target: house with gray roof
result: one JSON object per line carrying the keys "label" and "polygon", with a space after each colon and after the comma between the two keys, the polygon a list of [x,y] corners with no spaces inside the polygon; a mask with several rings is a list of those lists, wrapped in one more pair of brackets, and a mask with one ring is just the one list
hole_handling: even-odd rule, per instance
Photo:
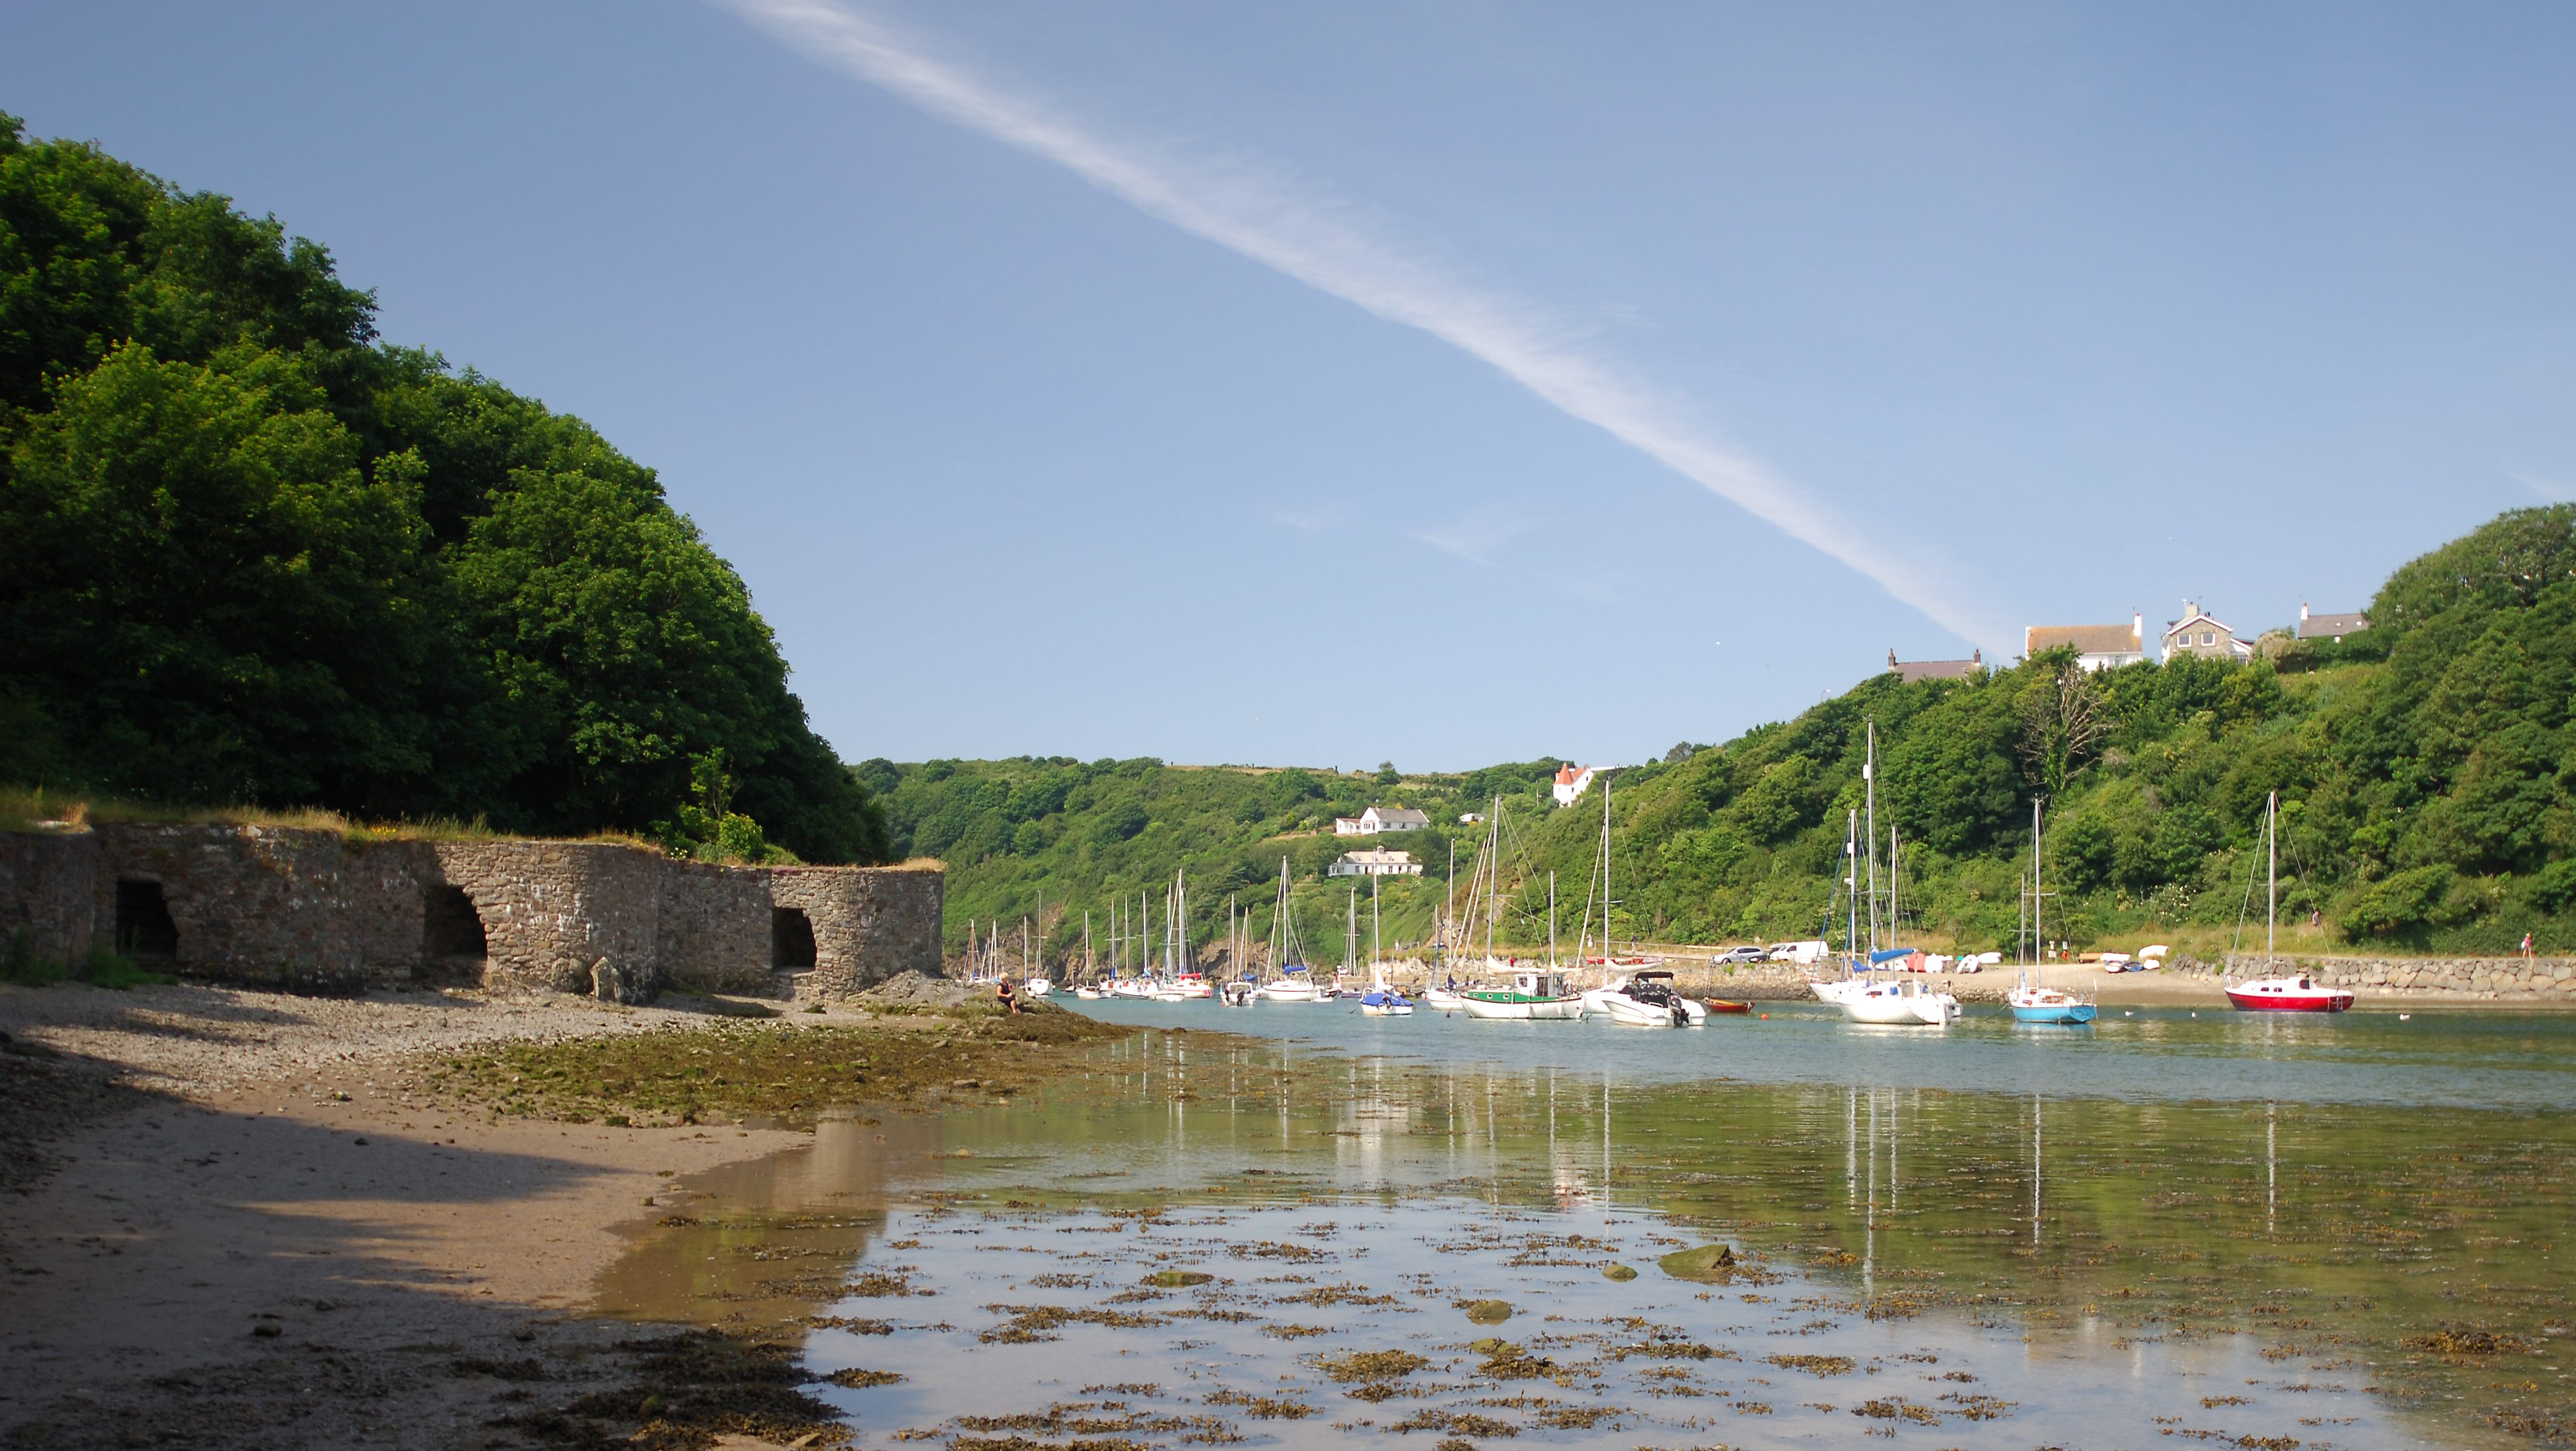
{"label": "house with gray roof", "polygon": [[1901,681],[1908,684],[1926,680],[1972,678],[1983,670],[1981,647],[1972,650],[1972,656],[1963,660],[1899,662],[1893,647],[1888,652],[1887,670],[1900,676]]}
{"label": "house with gray roof", "polygon": [[2358,612],[2323,614],[2312,614],[2308,605],[2302,602],[2296,634],[2298,639],[2324,639],[2339,643],[2344,636],[2369,630],[2371,624],[2366,614]]}

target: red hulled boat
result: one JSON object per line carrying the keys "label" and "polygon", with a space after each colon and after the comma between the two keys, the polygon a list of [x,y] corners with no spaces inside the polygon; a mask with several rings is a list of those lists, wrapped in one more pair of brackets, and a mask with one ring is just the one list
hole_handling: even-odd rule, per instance
{"label": "red hulled boat", "polygon": [[2250,1011],[2315,1012],[2342,1012],[2352,1007],[2355,995],[2347,990],[2322,986],[2305,976],[2258,979],[2225,988],[2226,994],[2235,1009]]}

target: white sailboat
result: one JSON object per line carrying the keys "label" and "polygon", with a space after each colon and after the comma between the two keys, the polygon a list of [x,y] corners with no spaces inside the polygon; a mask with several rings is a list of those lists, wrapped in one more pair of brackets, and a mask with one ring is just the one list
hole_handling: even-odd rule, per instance
{"label": "white sailboat", "polygon": [[[1849,1021],[1868,1024],[1946,1027],[1960,1016],[1960,1006],[1951,994],[1929,988],[1916,977],[1890,981],[1856,977],[1834,998]],[[1875,828],[1875,737],[1873,721],[1869,725],[1863,772],[1867,833],[1858,833],[1860,823],[1856,818],[1852,826],[1860,836],[1868,896],[1868,950],[1873,967],[1880,947]],[[1859,872],[1853,878],[1855,908],[1863,884]],[[1895,904],[1891,894],[1888,916],[1891,934],[1894,926]],[[1855,911],[1852,935],[1856,939],[1858,923]],[[1854,941],[1854,958],[1860,957]]]}
{"label": "white sailboat", "polygon": [[1258,991],[1265,1000],[1281,1003],[1314,1003],[1322,996],[1309,964],[1303,962],[1304,953],[1294,921],[1288,858],[1282,855],[1269,943],[1269,961],[1275,965],[1274,975]]}

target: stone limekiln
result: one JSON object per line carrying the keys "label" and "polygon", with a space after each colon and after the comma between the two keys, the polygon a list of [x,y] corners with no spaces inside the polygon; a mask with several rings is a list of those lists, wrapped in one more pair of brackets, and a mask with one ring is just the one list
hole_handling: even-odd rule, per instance
{"label": "stone limekiln", "polygon": [[588,994],[620,1002],[645,1002],[665,987],[843,996],[911,968],[938,974],[943,875],[937,867],[725,867],[673,860],[647,848],[604,842],[359,840],[328,830],[262,826],[113,824],[92,830],[0,833],[0,944],[53,961],[80,961],[102,948],[169,965],[190,978],[303,991],[338,992],[408,984],[459,984]]}

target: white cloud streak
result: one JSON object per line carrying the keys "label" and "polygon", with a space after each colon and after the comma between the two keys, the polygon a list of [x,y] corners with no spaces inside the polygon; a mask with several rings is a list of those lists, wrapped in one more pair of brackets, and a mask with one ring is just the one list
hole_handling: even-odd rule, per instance
{"label": "white cloud streak", "polygon": [[1476,508],[1455,520],[1415,532],[1415,538],[1457,558],[1489,568],[1496,566],[1495,554],[1514,539],[1530,531],[1535,526],[1518,507],[1507,504],[1488,504]]}
{"label": "white cloud streak", "polygon": [[827,0],[715,0],[807,57],[884,89],[922,110],[1057,165],[1142,212],[1396,323],[1425,331],[1489,365],[1570,416],[1590,423],[1864,576],[1962,639],[2003,650],[2018,647],[2017,632],[1984,617],[1982,589],[1956,590],[1957,573],[1911,548],[1894,548],[1695,423],[1686,409],[1585,344],[1551,309],[1458,279],[1362,210],[1240,159],[1184,156],[1130,141],[1115,141],[1035,100],[1005,93],[867,14]]}

